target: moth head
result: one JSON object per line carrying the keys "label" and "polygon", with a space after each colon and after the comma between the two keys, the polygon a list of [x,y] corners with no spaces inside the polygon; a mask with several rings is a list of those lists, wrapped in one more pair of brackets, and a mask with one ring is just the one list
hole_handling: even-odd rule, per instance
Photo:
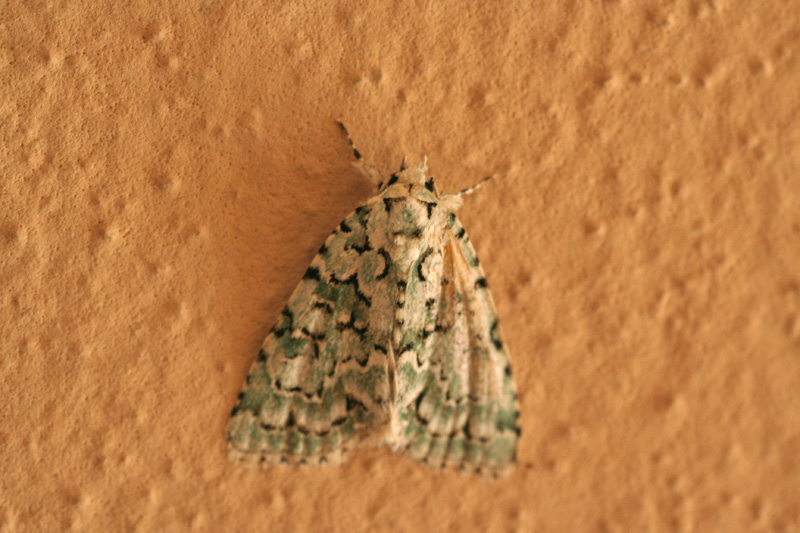
{"label": "moth head", "polygon": [[404,158],[400,171],[392,174],[388,179],[380,182],[379,187],[379,192],[384,192],[390,188],[398,184],[407,186],[410,185],[423,186],[428,190],[438,197],[438,193],[433,182],[433,178],[427,176],[427,157],[425,157],[422,163],[408,167],[406,165],[406,159]]}

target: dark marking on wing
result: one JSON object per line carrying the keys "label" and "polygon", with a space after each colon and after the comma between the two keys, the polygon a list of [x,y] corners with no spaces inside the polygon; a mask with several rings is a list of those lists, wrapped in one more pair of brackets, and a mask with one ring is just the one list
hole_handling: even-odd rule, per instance
{"label": "dark marking on wing", "polygon": [[433,251],[431,248],[427,248],[420,257],[418,261],[417,268],[417,273],[420,281],[426,281],[426,277],[424,275],[422,270],[425,260],[431,255]]}
{"label": "dark marking on wing", "polygon": [[429,422],[430,421],[423,418],[420,413],[420,407],[425,395],[424,390],[417,398],[415,401],[415,416],[418,421],[424,426],[428,426]]}
{"label": "dark marking on wing", "polygon": [[405,201],[401,198],[384,198],[383,200],[385,211],[390,212],[395,204],[398,203]]}
{"label": "dark marking on wing", "polygon": [[319,301],[314,304],[314,307],[320,309],[325,309],[328,313],[332,313],[333,312],[333,308],[331,304],[329,302],[325,302]]}
{"label": "dark marking on wing", "polygon": [[[492,323],[490,329],[490,335],[492,342],[496,349],[501,350],[503,347],[502,342],[500,339],[498,329],[498,321],[495,319]],[[510,366],[506,370],[509,376],[510,374]]]}
{"label": "dark marking on wing", "polygon": [[336,327],[341,331],[348,329],[354,331],[362,340],[364,339],[368,330],[368,327],[358,328],[355,324],[355,317],[351,315],[350,319],[347,323],[337,322]]}
{"label": "dark marking on wing", "polygon": [[321,277],[319,269],[315,267],[309,267],[305,273],[303,279],[315,280],[316,281],[321,281]]}
{"label": "dark marking on wing", "polygon": [[354,356],[354,358],[359,366],[363,368],[366,367],[369,362],[370,357],[370,353],[368,352],[362,352]]}
{"label": "dark marking on wing", "polygon": [[348,412],[349,412],[357,408],[363,409],[365,413],[369,410],[366,405],[356,398],[348,394],[346,397],[347,406],[346,408]]}
{"label": "dark marking on wing", "polygon": [[391,261],[391,257],[385,249],[379,247],[378,252],[384,259],[384,269],[380,274],[376,276],[375,280],[380,280],[384,279],[387,275],[389,270],[389,265]]}
{"label": "dark marking on wing", "polygon": [[283,327],[278,328],[278,324],[275,325],[272,330],[274,335],[279,338],[283,336],[287,331],[293,330],[293,315],[291,311],[287,306],[282,310],[281,315],[283,318],[288,320],[288,325]]}
{"label": "dark marking on wing", "polygon": [[371,301],[360,289],[357,277],[357,274],[353,274],[349,277],[345,279],[339,279],[332,273],[329,279],[330,283],[337,285],[341,284],[350,285],[354,286],[355,293],[359,300],[361,300],[368,308],[372,305]]}
{"label": "dark marking on wing", "polygon": [[368,251],[372,250],[372,248],[367,240],[364,245],[360,246],[356,244],[350,244],[345,247],[345,249],[352,249],[359,253],[360,254],[362,254]]}
{"label": "dark marking on wing", "polygon": [[406,352],[411,350],[413,348],[413,344],[409,343],[407,343],[401,348],[397,357],[399,358],[401,356]]}
{"label": "dark marking on wing", "polygon": [[239,392],[237,396],[237,402],[233,408],[231,412],[231,417],[235,416],[241,409],[241,403],[244,396],[244,392]]}

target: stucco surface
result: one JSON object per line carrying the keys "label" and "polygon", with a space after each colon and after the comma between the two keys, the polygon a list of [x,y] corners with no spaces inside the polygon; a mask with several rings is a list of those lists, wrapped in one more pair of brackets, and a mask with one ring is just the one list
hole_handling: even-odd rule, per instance
{"label": "stucco surface", "polygon": [[[800,11],[796,1],[411,2],[104,2],[6,2],[0,14],[0,531],[342,531],[800,531]],[[350,153],[334,121],[342,118],[366,159],[385,171],[426,156],[442,190],[457,191],[492,173],[498,178],[467,199],[459,214],[480,255],[500,314],[519,389],[522,434],[515,473],[498,481],[429,469],[384,449],[364,449],[342,468],[248,470],[227,462],[224,428],[235,397],[259,346],[326,234],[371,193],[369,184],[350,166]]]}

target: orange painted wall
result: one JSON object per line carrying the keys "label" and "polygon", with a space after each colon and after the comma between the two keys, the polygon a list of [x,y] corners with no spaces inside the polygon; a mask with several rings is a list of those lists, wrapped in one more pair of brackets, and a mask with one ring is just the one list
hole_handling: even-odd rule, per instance
{"label": "orange painted wall", "polygon": [[[567,2],[154,2],[13,2],[0,9],[0,482],[0,531],[466,531],[800,531],[800,11],[795,1],[745,2],[714,0]],[[520,390],[522,436],[517,470],[501,481],[434,472],[383,449],[362,450],[344,468],[247,470],[227,462],[223,431],[236,393],[265,335],[326,234],[371,192],[354,168],[335,119],[344,120],[366,159],[384,171],[425,156],[443,191],[459,190],[492,173],[498,178],[468,199],[459,214],[481,256],[502,319]]]}

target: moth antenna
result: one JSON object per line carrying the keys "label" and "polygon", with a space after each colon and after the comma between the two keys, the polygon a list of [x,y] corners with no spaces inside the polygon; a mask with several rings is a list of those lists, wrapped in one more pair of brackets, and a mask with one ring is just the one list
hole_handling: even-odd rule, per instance
{"label": "moth antenna", "polygon": [[462,190],[454,195],[462,197],[473,193],[481,187],[488,181],[495,178],[493,176],[487,176],[472,186]]}
{"label": "moth antenna", "polygon": [[336,122],[340,127],[343,133],[353,152],[354,158],[358,161],[362,161],[362,155],[356,147],[346,127],[342,122],[337,120]]}
{"label": "moth antenna", "polygon": [[473,193],[488,181],[494,178],[494,176],[488,176],[472,186],[455,193],[442,196],[442,201],[446,207],[452,211],[458,210],[463,205],[463,197]]}
{"label": "moth antenna", "polygon": [[382,182],[382,180],[378,171],[364,162],[361,153],[356,147],[346,127],[341,120],[336,120],[352,150],[355,160],[353,164],[362,174],[380,189]]}

